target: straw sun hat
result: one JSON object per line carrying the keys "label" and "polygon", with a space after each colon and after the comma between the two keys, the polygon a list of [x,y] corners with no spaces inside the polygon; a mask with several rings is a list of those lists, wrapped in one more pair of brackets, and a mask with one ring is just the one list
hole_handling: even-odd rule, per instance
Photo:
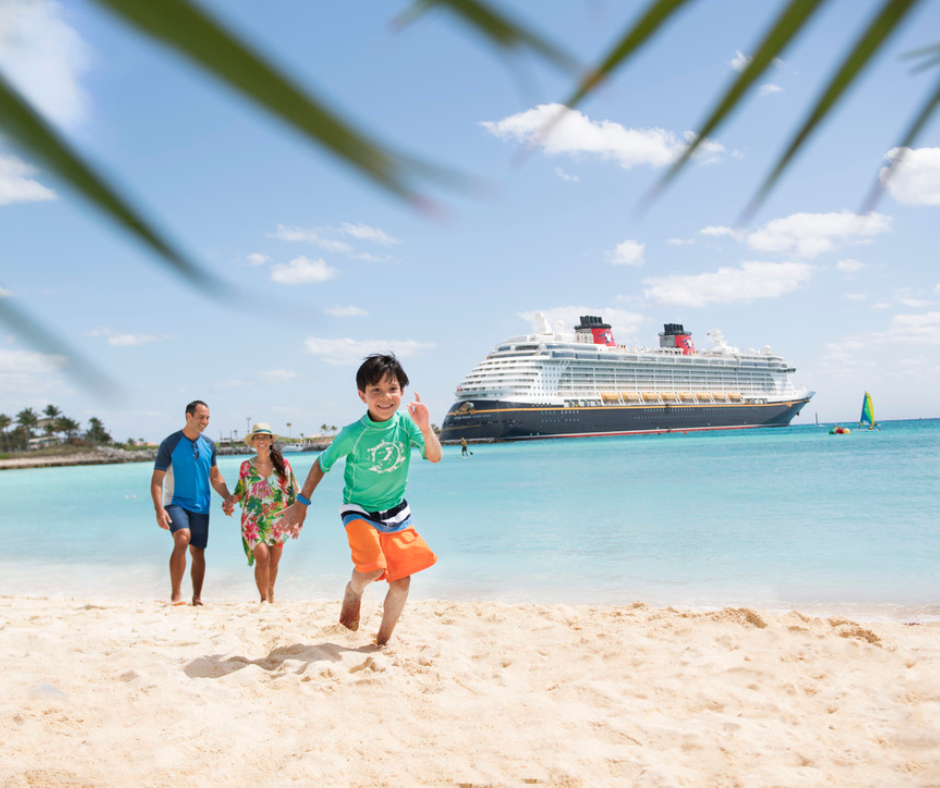
{"label": "straw sun hat", "polygon": [[266,434],[271,436],[273,441],[276,441],[280,436],[272,431],[269,424],[264,422],[254,423],[251,433],[246,434],[244,441],[248,446],[252,445],[251,441],[256,434]]}

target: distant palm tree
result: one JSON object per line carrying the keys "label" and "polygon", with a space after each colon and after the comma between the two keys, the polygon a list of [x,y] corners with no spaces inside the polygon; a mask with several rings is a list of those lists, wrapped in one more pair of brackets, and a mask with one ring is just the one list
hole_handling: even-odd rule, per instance
{"label": "distant palm tree", "polygon": [[0,414],[0,441],[4,446],[8,446],[9,437],[6,432],[7,428],[13,423],[11,418],[5,414]]}
{"label": "distant palm tree", "polygon": [[43,410],[43,414],[47,420],[44,426],[44,430],[47,436],[51,437],[58,431],[56,428],[56,420],[62,415],[62,411],[57,406],[50,404]]}
{"label": "distant palm tree", "polygon": [[105,428],[103,422],[96,417],[89,418],[89,426],[85,435],[86,439],[96,444],[107,444],[113,441],[112,437]]}
{"label": "distant palm tree", "polygon": [[15,418],[18,426],[24,433],[27,441],[34,437],[33,430],[38,425],[38,416],[32,408],[25,408],[17,414]]}
{"label": "distant palm tree", "polygon": [[80,423],[68,417],[63,416],[58,419],[56,423],[56,431],[65,433],[67,440],[71,440],[80,429]]}

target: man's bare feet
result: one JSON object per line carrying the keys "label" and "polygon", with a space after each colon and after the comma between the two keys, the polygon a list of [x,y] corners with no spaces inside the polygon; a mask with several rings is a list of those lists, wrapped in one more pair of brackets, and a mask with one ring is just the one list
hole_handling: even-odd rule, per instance
{"label": "man's bare feet", "polygon": [[194,596],[192,602],[193,606],[202,606],[201,598],[197,597]]}
{"label": "man's bare feet", "polygon": [[171,599],[170,605],[174,606],[181,606],[186,604],[184,599],[179,598],[181,599]]}
{"label": "man's bare feet", "polygon": [[353,590],[350,582],[346,587],[339,620],[340,624],[352,631],[357,631],[360,623],[360,615],[361,595],[357,595]]}
{"label": "man's bare feet", "polygon": [[274,601],[274,596],[273,587],[268,589],[267,600],[268,604],[273,604],[275,600]]}

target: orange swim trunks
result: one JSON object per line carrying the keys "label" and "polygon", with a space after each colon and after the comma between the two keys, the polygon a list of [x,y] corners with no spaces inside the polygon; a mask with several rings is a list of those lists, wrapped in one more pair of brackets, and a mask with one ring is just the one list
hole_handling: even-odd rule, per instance
{"label": "orange swim trunks", "polygon": [[390,582],[410,576],[435,564],[437,557],[418,533],[411,527],[389,533],[380,532],[364,519],[347,517],[345,526],[353,563],[359,572],[367,573],[382,569],[386,571],[377,579],[385,579]]}

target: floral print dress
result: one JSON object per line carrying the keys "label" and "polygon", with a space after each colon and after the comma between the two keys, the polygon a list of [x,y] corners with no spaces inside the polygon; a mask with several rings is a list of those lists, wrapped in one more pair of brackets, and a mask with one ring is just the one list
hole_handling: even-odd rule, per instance
{"label": "floral print dress", "polygon": [[241,532],[243,545],[250,567],[254,561],[253,548],[260,543],[274,546],[283,544],[284,536],[275,525],[286,507],[294,503],[299,489],[290,465],[285,458],[285,477],[283,478],[274,470],[269,477],[262,476],[257,470],[252,460],[246,460],[241,464],[238,482],[232,497],[242,506],[241,523]]}

